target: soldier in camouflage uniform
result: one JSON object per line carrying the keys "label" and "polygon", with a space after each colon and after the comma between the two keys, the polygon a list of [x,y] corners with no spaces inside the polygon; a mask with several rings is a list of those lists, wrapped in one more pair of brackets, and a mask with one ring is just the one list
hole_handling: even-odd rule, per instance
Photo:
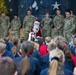
{"label": "soldier in camouflage uniform", "polygon": [[73,34],[76,35],[76,15],[73,22],[75,24],[75,28]]}
{"label": "soldier in camouflage uniform", "polygon": [[15,38],[19,38],[20,32],[21,22],[17,15],[15,15],[13,20],[11,22],[11,27],[12,33],[11,31],[11,36],[14,36]]}
{"label": "soldier in camouflage uniform", "polygon": [[46,38],[44,37],[50,36],[51,38],[51,33],[53,24],[52,19],[48,17],[50,16],[48,12],[46,13],[46,17],[42,19],[41,23],[42,29],[42,36],[44,40]]}
{"label": "soldier in camouflage uniform", "polygon": [[75,30],[74,18],[71,17],[71,13],[68,9],[66,12],[66,18],[64,20],[64,36],[67,42],[69,43],[71,40],[71,38],[73,34],[74,28]]}
{"label": "soldier in camouflage uniform", "polygon": [[31,16],[31,11],[29,10],[28,9],[27,16],[25,16],[23,23],[23,27],[25,34],[25,38],[28,39],[29,34],[34,22],[36,18],[32,15]]}
{"label": "soldier in camouflage uniform", "polygon": [[1,19],[0,22],[0,39],[4,37],[3,34],[3,28],[1,23]]}
{"label": "soldier in camouflage uniform", "polygon": [[65,16],[61,15],[61,11],[59,10],[56,11],[57,14],[54,18],[53,22],[54,24],[54,36],[59,36],[57,35],[62,36],[63,36],[63,31],[64,21],[64,17]]}
{"label": "soldier in camouflage uniform", "polygon": [[0,38],[3,38],[8,36],[9,34],[9,32],[10,20],[8,16],[6,16],[5,12],[2,12],[1,16],[0,17]]}
{"label": "soldier in camouflage uniform", "polygon": [[71,11],[71,17],[75,20],[73,22],[75,25],[75,29],[73,33],[75,36],[76,34],[76,17],[73,13],[72,9]]}

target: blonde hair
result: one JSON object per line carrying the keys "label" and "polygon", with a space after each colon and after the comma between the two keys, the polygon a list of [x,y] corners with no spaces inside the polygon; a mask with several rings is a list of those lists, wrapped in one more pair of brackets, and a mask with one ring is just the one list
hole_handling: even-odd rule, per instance
{"label": "blonde hair", "polygon": [[[27,75],[27,73],[29,69],[30,65],[29,59],[26,55],[25,57],[21,62],[21,75]],[[25,64],[26,64],[26,65],[25,66]]]}
{"label": "blonde hair", "polygon": [[35,50],[39,50],[39,44],[35,42],[31,41],[30,42],[34,44],[34,48]]}
{"label": "blonde hair", "polygon": [[62,54],[60,50],[56,48],[57,49],[55,49],[51,52],[50,53],[49,58],[51,58],[51,59],[55,57],[59,59],[57,60],[55,59],[51,60],[50,64],[50,68],[48,72],[48,75],[58,75],[59,69],[59,68],[62,64]]}
{"label": "blonde hair", "polygon": [[50,63],[50,68],[48,72],[48,75],[57,75],[58,74],[58,70],[59,64],[57,60],[52,60]]}
{"label": "blonde hair", "polygon": [[34,49],[39,50],[39,44],[38,44],[34,42]]}
{"label": "blonde hair", "polygon": [[48,49],[49,51],[55,49],[56,47],[56,43],[54,42],[50,42],[48,45]]}
{"label": "blonde hair", "polygon": [[50,38],[49,36],[45,38],[45,42],[47,43],[51,42],[51,36]]}
{"label": "blonde hair", "polygon": [[0,53],[3,53],[4,49],[5,51],[6,45],[6,44],[2,42],[0,42]]}
{"label": "blonde hair", "polygon": [[17,51],[17,47],[15,45],[12,49],[12,52],[14,56],[16,55]]}
{"label": "blonde hair", "polygon": [[21,64],[20,66],[22,67],[20,68],[21,70],[20,74],[21,73],[20,75],[27,75],[27,73],[30,67],[30,61],[28,60],[30,60],[28,56],[28,55],[33,53],[34,46],[33,43],[29,42],[30,41],[26,41],[22,43],[22,49],[23,53],[27,54],[26,55],[24,59],[23,57],[23,61],[22,59]]}

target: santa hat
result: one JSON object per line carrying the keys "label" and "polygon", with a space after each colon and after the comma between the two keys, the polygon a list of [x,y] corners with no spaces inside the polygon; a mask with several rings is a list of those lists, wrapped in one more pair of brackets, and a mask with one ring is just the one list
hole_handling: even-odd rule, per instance
{"label": "santa hat", "polygon": [[40,24],[40,22],[37,18],[34,23],[36,23]]}

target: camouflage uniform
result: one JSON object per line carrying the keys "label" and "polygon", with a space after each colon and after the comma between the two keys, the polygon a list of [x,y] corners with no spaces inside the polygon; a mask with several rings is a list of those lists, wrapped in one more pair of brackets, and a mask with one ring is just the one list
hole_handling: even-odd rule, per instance
{"label": "camouflage uniform", "polygon": [[73,23],[75,24],[75,28],[73,32],[74,35],[76,35],[76,16],[74,15],[71,17],[74,19]]}
{"label": "camouflage uniform", "polygon": [[54,21],[53,19],[54,24],[54,28],[55,26],[54,31],[54,36],[59,36],[57,35],[61,36],[59,35],[63,36],[63,30],[64,20],[64,16],[60,15],[61,16],[55,16]]}
{"label": "camouflage uniform", "polygon": [[42,36],[44,40],[46,38],[44,37],[50,36],[51,38],[51,30],[53,23],[52,24],[52,19],[51,18],[45,19],[47,18],[43,18],[42,22],[41,20],[42,32]]}
{"label": "camouflage uniform", "polygon": [[27,15],[24,19],[23,23],[23,27],[25,34],[25,38],[27,39],[28,38],[28,34],[29,34],[32,27],[36,18],[32,15]]}
{"label": "camouflage uniform", "polygon": [[3,28],[1,24],[1,19],[0,22],[0,38],[4,37],[3,36]]}
{"label": "camouflage uniform", "polygon": [[73,34],[74,28],[75,30],[74,18],[70,17],[70,18],[67,19],[66,17],[64,20],[64,36],[67,42],[69,43],[71,40],[71,38]]}
{"label": "camouflage uniform", "polygon": [[73,18],[75,18],[76,16],[75,15],[70,16]]}
{"label": "camouflage uniform", "polygon": [[0,18],[0,38],[3,38],[8,36],[9,34],[9,32],[10,20],[8,16],[3,17],[2,15]]}
{"label": "camouflage uniform", "polygon": [[[14,18],[11,22],[11,28],[12,30],[11,35],[16,37],[19,38],[20,32],[21,23],[20,19],[15,20]],[[14,31],[14,29],[15,29],[15,30]]]}

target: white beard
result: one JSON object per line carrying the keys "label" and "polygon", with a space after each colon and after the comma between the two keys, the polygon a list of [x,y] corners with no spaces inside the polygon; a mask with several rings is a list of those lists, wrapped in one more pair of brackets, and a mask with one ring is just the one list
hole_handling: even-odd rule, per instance
{"label": "white beard", "polygon": [[35,25],[34,25],[33,29],[34,33],[38,33],[39,29],[39,26]]}

